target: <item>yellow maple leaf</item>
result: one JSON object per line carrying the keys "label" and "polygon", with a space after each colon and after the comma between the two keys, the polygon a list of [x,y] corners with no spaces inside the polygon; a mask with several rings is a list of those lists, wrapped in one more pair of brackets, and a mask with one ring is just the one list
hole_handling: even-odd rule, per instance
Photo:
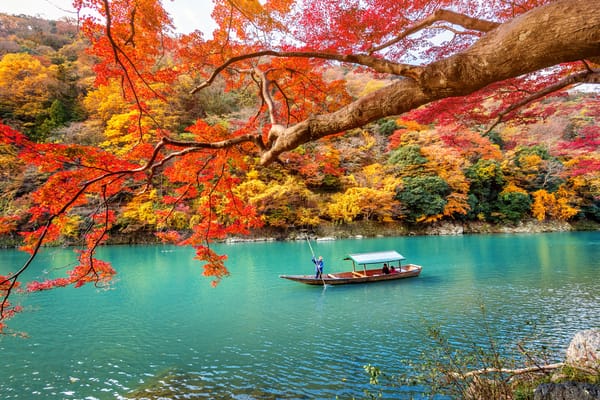
{"label": "yellow maple leaf", "polygon": [[258,16],[266,14],[264,9],[258,0],[228,0],[231,5],[237,9],[248,18],[252,19],[253,16]]}

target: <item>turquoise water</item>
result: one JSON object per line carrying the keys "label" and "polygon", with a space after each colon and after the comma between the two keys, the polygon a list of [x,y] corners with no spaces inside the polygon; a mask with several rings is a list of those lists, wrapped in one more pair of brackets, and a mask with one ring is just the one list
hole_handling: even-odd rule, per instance
{"label": "turquoise water", "polygon": [[[541,335],[538,340],[556,351],[559,358],[575,331],[600,325],[600,232],[551,234],[391,238],[313,242],[314,251],[324,256],[326,273],[349,267],[342,258],[346,253],[394,249],[424,269],[419,278],[368,285],[311,287],[278,278],[280,274],[313,273],[307,242],[238,243],[218,246],[218,250],[227,253],[231,275],[214,289],[193,258],[193,249],[161,246],[118,246],[101,249],[100,256],[112,262],[119,274],[109,289],[89,287],[61,289],[22,296],[17,299],[28,311],[10,321],[11,329],[28,333],[28,338],[0,336],[0,399],[62,398],[67,399],[121,399],[134,390],[163,391],[163,398],[265,399],[283,398],[360,398],[369,386],[363,365],[370,363],[392,373],[404,370],[406,359],[417,359],[432,349],[424,331],[438,325],[457,344],[483,336],[481,305],[485,305],[487,319],[499,339],[512,344],[532,321]],[[64,249],[47,249],[28,273],[30,278],[62,273],[61,267],[72,262],[72,253]],[[15,269],[25,255],[11,250],[1,250],[0,274]],[[402,398],[397,389],[385,388],[386,398]]]}

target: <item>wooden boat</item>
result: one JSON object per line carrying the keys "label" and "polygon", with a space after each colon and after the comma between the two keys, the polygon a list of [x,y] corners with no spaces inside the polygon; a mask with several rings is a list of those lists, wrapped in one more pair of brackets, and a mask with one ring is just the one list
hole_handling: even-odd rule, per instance
{"label": "wooden boat", "polygon": [[[352,261],[353,267],[352,271],[329,273],[324,273],[321,278],[316,278],[315,275],[280,275],[281,278],[311,285],[335,285],[365,283],[394,280],[419,276],[423,267],[413,264],[400,264],[406,258],[394,250],[368,253],[351,254],[345,259]],[[393,267],[392,273],[383,273],[383,264],[387,264],[390,268]],[[376,264],[378,268],[373,268]]]}

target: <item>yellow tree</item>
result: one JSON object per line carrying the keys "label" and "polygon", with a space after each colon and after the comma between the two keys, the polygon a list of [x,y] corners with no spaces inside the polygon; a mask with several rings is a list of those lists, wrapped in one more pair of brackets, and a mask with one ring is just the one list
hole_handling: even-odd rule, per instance
{"label": "yellow tree", "polygon": [[342,193],[337,193],[331,196],[331,200],[327,203],[326,213],[333,222],[340,223],[349,223],[355,220],[362,210],[361,204],[361,190],[366,188],[351,188]]}
{"label": "yellow tree", "polygon": [[358,219],[370,220],[387,221],[391,220],[393,208],[395,202],[393,198],[394,193],[386,190],[367,187],[354,187],[348,189],[343,193],[337,193],[332,196],[330,201],[327,206],[326,213],[333,221],[349,223]]}
{"label": "yellow tree", "polygon": [[275,181],[265,182],[260,179],[256,171],[251,171],[247,176],[247,180],[240,184],[236,189],[241,198],[247,199],[256,209],[268,226],[287,228],[293,226],[314,226],[319,223],[316,199],[312,192],[308,190],[303,182],[294,177],[288,175],[282,183]]}
{"label": "yellow tree", "polygon": [[534,217],[541,221],[549,219],[554,219],[564,221],[568,220],[575,216],[580,211],[576,206],[572,205],[575,195],[573,191],[568,189],[563,185],[555,193],[550,193],[543,189],[538,190],[532,194],[533,200],[532,209],[532,213]]}
{"label": "yellow tree", "polygon": [[156,99],[150,99],[144,103],[144,112],[141,114],[135,101],[123,98],[122,88],[119,82],[113,79],[86,94],[83,103],[90,117],[86,123],[88,125],[100,125],[104,140],[101,146],[107,149],[114,151],[118,154],[124,154],[140,143],[147,142],[166,130],[175,131],[179,128],[180,121],[176,112],[171,108],[169,103]]}
{"label": "yellow tree", "polygon": [[349,187],[342,193],[337,193],[331,196],[326,208],[326,214],[332,221],[349,223],[357,219],[387,221],[392,219],[395,202],[394,197],[396,188],[401,184],[401,179],[394,176],[392,166],[375,163],[364,166],[359,172],[347,177],[346,182]]}
{"label": "yellow tree", "polygon": [[0,118],[14,121],[19,120],[22,124],[22,128],[26,130],[32,138],[38,140],[44,137],[36,137],[35,126],[48,116],[49,102],[51,98],[51,88],[56,87],[56,67],[45,66],[40,59],[25,53],[9,53],[4,55],[0,61]]}

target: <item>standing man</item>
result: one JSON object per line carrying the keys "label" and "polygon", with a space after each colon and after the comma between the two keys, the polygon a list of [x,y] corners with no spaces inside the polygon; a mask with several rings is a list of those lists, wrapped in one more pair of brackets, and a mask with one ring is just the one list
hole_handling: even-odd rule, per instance
{"label": "standing man", "polygon": [[321,256],[317,259],[313,256],[312,260],[315,265],[315,278],[322,278],[322,274],[324,266],[323,257]]}

